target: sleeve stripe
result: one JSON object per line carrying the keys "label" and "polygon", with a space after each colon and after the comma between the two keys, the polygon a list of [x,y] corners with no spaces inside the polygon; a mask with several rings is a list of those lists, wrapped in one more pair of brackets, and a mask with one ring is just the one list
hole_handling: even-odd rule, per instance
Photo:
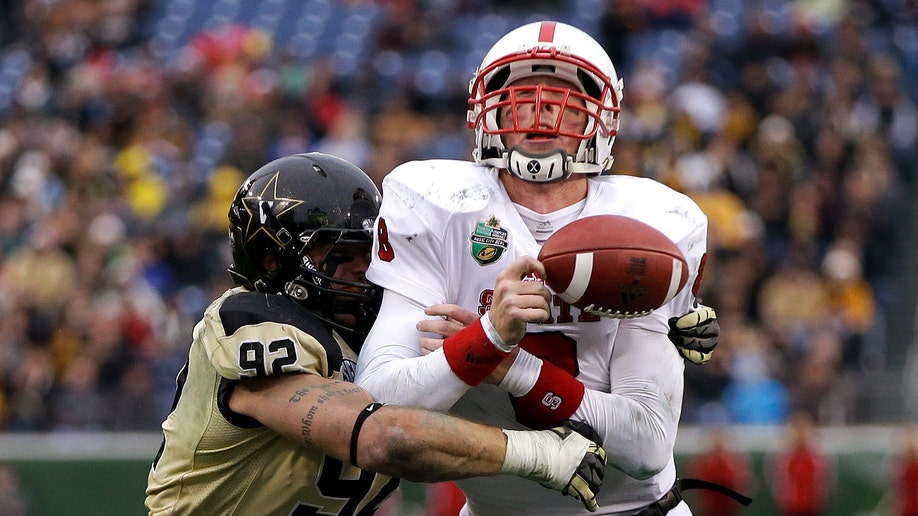
{"label": "sleeve stripe", "polygon": [[677,293],[682,274],[683,262],[673,257],[673,262],[672,273],[669,287],[665,299],[664,303],[668,302],[675,297]]}

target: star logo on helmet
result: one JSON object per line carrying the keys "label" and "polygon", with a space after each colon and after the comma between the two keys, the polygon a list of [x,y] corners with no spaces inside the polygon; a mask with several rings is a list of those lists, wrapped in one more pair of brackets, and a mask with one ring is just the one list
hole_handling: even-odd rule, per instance
{"label": "star logo on helmet", "polygon": [[286,234],[289,238],[285,241],[281,241],[280,234],[284,228],[280,224],[278,218],[306,201],[278,196],[278,179],[280,175],[278,171],[267,183],[260,193],[250,192],[249,196],[242,198],[242,204],[249,215],[248,222],[245,233],[248,241],[254,238],[259,232],[263,232],[282,247],[288,245],[292,236]]}

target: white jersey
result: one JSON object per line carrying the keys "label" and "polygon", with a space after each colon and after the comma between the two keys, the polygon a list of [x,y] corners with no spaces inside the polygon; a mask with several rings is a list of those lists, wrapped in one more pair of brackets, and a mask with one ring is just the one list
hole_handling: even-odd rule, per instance
{"label": "white jersey", "polygon": [[[497,273],[521,255],[537,256],[543,241],[560,223],[600,214],[626,215],[652,225],[674,241],[687,259],[690,275],[686,285],[673,300],[650,315],[625,321],[591,316],[553,296],[551,322],[530,325],[519,347],[572,373],[586,388],[584,400],[572,418],[589,423],[602,438],[610,460],[598,498],[601,514],[627,514],[658,500],[671,488],[676,476],[672,452],[681,411],[684,363],[667,337],[669,317],[689,312],[693,301],[692,287],[703,264],[706,244],[707,219],[695,203],[685,196],[651,179],[618,176],[590,179],[587,197],[576,214],[566,209],[538,224],[528,223],[509,199],[494,169],[463,161],[435,160],[403,164],[388,175],[383,182],[383,198],[369,279],[387,289],[380,315],[359,356],[357,381],[382,402],[424,406],[506,428],[525,428],[517,422],[507,392],[489,383],[471,388],[452,373],[441,350],[422,356],[416,322],[425,318],[424,307],[439,303],[455,303],[483,315],[489,308]],[[467,510],[474,515],[589,514],[578,501],[519,478],[506,475],[457,481],[469,500]],[[690,514],[685,503],[669,514]]]}

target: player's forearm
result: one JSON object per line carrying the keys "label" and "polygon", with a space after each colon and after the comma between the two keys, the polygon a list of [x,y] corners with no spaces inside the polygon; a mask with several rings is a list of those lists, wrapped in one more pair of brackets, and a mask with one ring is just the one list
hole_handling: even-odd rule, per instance
{"label": "player's forearm", "polygon": [[398,358],[387,361],[379,359],[368,364],[366,369],[359,374],[356,382],[374,395],[377,400],[385,403],[421,407],[446,412],[470,387],[462,381],[451,370],[441,349],[422,357],[408,358]]}
{"label": "player's forearm", "polygon": [[383,406],[363,420],[355,444],[357,450],[351,450],[351,437],[359,414],[373,400],[367,391],[353,384],[305,374],[287,374],[246,380],[236,386],[230,404],[234,411],[254,418],[284,437],[297,443],[318,448],[329,455],[345,462],[356,460],[361,468],[416,481],[437,481],[496,474],[500,472],[506,447],[504,436],[499,429],[457,419],[440,413],[395,406]]}
{"label": "player's forearm", "polygon": [[349,461],[349,431],[361,410],[374,401],[368,392],[354,384],[309,374],[282,374],[243,380],[234,388],[230,401],[230,409],[237,413],[251,417],[280,435],[296,443],[321,449],[325,453],[345,462]]}
{"label": "player's forearm", "polygon": [[423,407],[446,412],[467,390],[468,386],[453,374],[442,351],[422,355],[420,344],[421,333],[416,329],[416,321],[426,317],[423,307],[399,295],[387,292],[378,318],[361,351],[358,361],[356,383],[371,392],[376,399],[384,403]]}
{"label": "player's forearm", "polygon": [[367,419],[359,435],[358,448],[358,464],[362,468],[418,482],[433,482],[480,476],[490,476],[500,473],[506,448],[504,435],[499,429],[455,418],[439,413],[386,405],[378,413]]}
{"label": "player's forearm", "polygon": [[[623,378],[616,382],[616,394],[586,389],[573,377],[525,352],[521,352],[515,364],[516,368],[501,386],[514,396],[514,407],[517,419],[533,428],[549,427],[553,417],[570,418],[587,423],[597,431],[609,453],[610,461],[631,476],[646,479],[666,467],[671,457],[679,415],[679,406],[671,403],[672,398],[681,400],[681,392],[666,392],[661,384],[639,377]],[[545,408],[543,400],[548,399],[546,392],[560,402]],[[575,392],[565,388],[566,383],[576,385],[581,389]],[[534,369],[538,374],[523,374],[524,368]]]}
{"label": "player's forearm", "polygon": [[602,439],[611,464],[633,478],[640,479],[649,478],[663,470],[671,460],[674,447],[679,414],[662,405],[662,397],[652,391],[654,387],[647,384],[647,390],[636,396],[641,399],[591,390],[587,390],[580,406],[572,418],[590,424]]}
{"label": "player's forearm", "polygon": [[611,382],[608,391],[588,389],[580,405],[572,418],[589,423],[602,438],[610,463],[634,478],[645,479],[663,470],[671,460],[682,406],[684,362],[666,336],[666,315],[655,313],[646,317],[622,322],[616,337],[609,375]]}
{"label": "player's forearm", "polygon": [[[515,475],[580,498],[583,502],[595,504],[594,493],[603,476],[599,473],[605,464],[605,455],[598,445],[569,427],[560,427],[538,432],[505,430],[432,412],[394,406],[382,406],[364,421],[365,429],[359,433],[357,459],[360,467],[415,481],[433,482],[479,476],[491,476],[501,473]],[[574,482],[575,477],[586,483]],[[569,490],[572,485],[580,487]]]}

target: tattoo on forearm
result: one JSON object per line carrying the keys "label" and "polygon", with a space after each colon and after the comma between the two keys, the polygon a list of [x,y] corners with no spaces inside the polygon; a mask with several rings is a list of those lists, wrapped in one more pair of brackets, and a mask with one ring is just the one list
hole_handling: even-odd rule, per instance
{"label": "tattoo on forearm", "polygon": [[318,396],[317,403],[321,405],[333,398],[337,396],[358,393],[363,390],[359,387],[354,386],[350,388],[342,390],[332,391],[327,392],[322,394]]}
{"label": "tattoo on forearm", "polygon": [[[326,387],[325,391],[315,397],[313,404],[310,406],[305,416],[301,418],[301,428],[300,432],[303,439],[306,443],[312,443],[311,437],[312,427],[319,409],[321,405],[338,396],[358,393],[363,391],[360,387],[352,386],[344,389],[330,390],[339,387],[341,382],[336,382]],[[289,403],[297,403],[308,400],[311,395],[315,396],[317,388],[305,388],[296,390],[289,399]]]}
{"label": "tattoo on forearm", "polygon": [[[345,389],[331,390],[332,388],[336,388],[343,382],[335,382],[335,383],[325,388],[326,392],[318,395],[317,400],[317,404],[322,404],[335,396],[359,393],[363,391],[359,386],[351,386]],[[311,388],[297,389],[289,399],[289,403],[297,403],[301,401],[311,393],[320,388],[315,387]]]}
{"label": "tattoo on forearm", "polygon": [[319,406],[313,405],[309,410],[306,415],[302,420],[301,434],[303,438],[306,443],[311,443],[311,439],[310,437],[312,426],[318,407]]}

